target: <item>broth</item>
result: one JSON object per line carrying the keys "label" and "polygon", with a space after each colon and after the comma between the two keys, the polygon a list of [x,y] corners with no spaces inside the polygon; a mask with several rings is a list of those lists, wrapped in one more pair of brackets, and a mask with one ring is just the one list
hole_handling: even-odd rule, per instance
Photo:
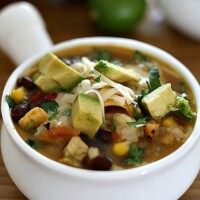
{"label": "broth", "polygon": [[[16,103],[11,109],[11,115],[15,123],[16,128],[21,137],[25,141],[38,152],[49,158],[62,163],[76,167],[94,170],[115,170],[126,169],[136,167],[150,163],[160,159],[172,153],[184,143],[191,134],[195,121],[195,116],[196,106],[194,101],[194,97],[185,79],[176,71],[167,64],[154,57],[122,47],[104,46],[97,46],[93,47],[83,46],[80,46],[61,51],[57,53],[57,60],[52,60],[56,68],[58,61],[66,64],[84,77],[69,91],[65,91],[60,87],[60,83],[55,77],[53,73],[43,72],[51,67],[51,61],[40,61],[33,66],[19,79],[16,87],[8,97]],[[97,64],[107,65],[115,70],[116,66],[118,71],[108,75],[102,71],[97,69]],[[45,87],[49,89],[49,84],[53,87],[51,83],[45,83],[46,78],[59,86],[59,90],[45,91],[41,89]],[[154,100],[161,110],[166,107],[164,114],[157,115],[153,109]],[[27,87],[27,81],[23,78],[28,76],[35,83],[33,87]],[[149,94],[157,90],[159,95],[151,97]],[[131,79],[128,74],[136,73],[135,78]],[[87,127],[90,126],[97,129],[95,133]],[[31,110],[36,107],[40,109],[30,114]],[[44,79],[42,83],[37,81],[42,75]],[[89,108],[94,106],[96,110],[96,114],[90,114],[95,111]],[[170,94],[175,103],[167,103],[167,101],[171,101]],[[126,73],[120,77],[116,77],[121,73]],[[46,62],[44,68],[41,67],[42,63]],[[83,99],[89,98],[90,103]],[[60,79],[65,79],[59,73]],[[98,61],[100,60],[107,60],[110,62]],[[163,85],[167,89],[160,89]],[[165,95],[162,100],[159,96]],[[36,125],[38,118],[40,122]],[[98,118],[98,113],[102,116]],[[35,114],[35,119],[31,118]],[[169,95],[164,94],[168,91]],[[171,83],[170,87],[167,83]],[[41,112],[41,116],[37,114]],[[82,103],[84,106],[80,107]],[[46,117],[42,122],[45,115]]]}

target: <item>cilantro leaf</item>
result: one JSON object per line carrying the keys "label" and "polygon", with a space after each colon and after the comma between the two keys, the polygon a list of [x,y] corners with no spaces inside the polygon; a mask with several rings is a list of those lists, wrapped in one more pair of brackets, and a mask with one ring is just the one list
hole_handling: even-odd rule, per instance
{"label": "cilantro leaf", "polygon": [[194,111],[193,113],[189,104],[189,101],[183,97],[177,97],[177,100],[174,106],[171,106],[169,107],[170,111],[176,111],[180,112],[183,116],[190,120],[194,118],[196,115],[196,114]]}
{"label": "cilantro leaf", "polygon": [[96,61],[103,60],[109,60],[110,58],[110,53],[107,51],[97,50],[97,52],[89,54],[89,56],[88,57],[92,60],[98,60]]}
{"label": "cilantro leaf", "polygon": [[6,95],[5,98],[6,101],[9,107],[9,108],[13,108],[16,104],[14,100],[10,95]]}
{"label": "cilantro leaf", "polygon": [[56,109],[60,106],[59,105],[56,101],[47,101],[45,102],[41,104],[40,103],[40,107],[47,112],[52,111],[50,112],[54,112],[58,110]]}
{"label": "cilantro leaf", "polygon": [[133,165],[142,163],[143,162],[144,154],[147,149],[146,147],[141,148],[134,144],[130,144],[129,155],[128,159],[126,159],[126,163],[129,165]]}
{"label": "cilantro leaf", "polygon": [[135,51],[134,58],[136,62],[141,63],[148,61],[149,61],[149,58],[145,55],[139,51]]}
{"label": "cilantro leaf", "polygon": [[56,110],[56,111],[53,112],[53,113],[49,118],[50,121],[54,119],[57,115],[57,114],[60,112]]}
{"label": "cilantro leaf", "polygon": [[147,83],[148,85],[148,93],[149,93],[161,86],[159,71],[157,67],[152,67],[154,68],[151,68],[149,75],[149,82]]}
{"label": "cilantro leaf", "polygon": [[142,101],[143,97],[147,95],[148,93],[148,91],[142,90],[140,95],[138,96],[136,100],[138,105],[138,106],[142,112],[143,117],[144,116],[148,116],[146,117],[150,116],[149,112],[146,110],[142,103]]}
{"label": "cilantro leaf", "polygon": [[33,140],[32,139],[28,139],[26,142],[29,146],[35,149],[41,148],[43,146],[41,144],[37,143]]}
{"label": "cilantro leaf", "polygon": [[67,109],[62,112],[62,116],[70,116],[72,111],[73,110],[69,108]]}
{"label": "cilantro leaf", "polygon": [[140,120],[139,119],[143,118],[143,116],[141,112],[139,112],[135,113],[132,117],[136,120]]}
{"label": "cilantro leaf", "polygon": [[113,117],[110,118],[111,128],[111,132],[114,132],[116,130],[116,126],[115,121]]}
{"label": "cilantro leaf", "polygon": [[26,131],[33,134],[36,132],[35,122],[32,118],[28,123],[25,128]]}
{"label": "cilantro leaf", "polygon": [[95,78],[94,79],[95,82],[99,83],[101,80],[101,75]]}
{"label": "cilantro leaf", "polygon": [[145,117],[146,118],[141,118],[136,121],[131,122],[127,122],[127,124],[131,127],[138,128],[147,124],[147,118]]}

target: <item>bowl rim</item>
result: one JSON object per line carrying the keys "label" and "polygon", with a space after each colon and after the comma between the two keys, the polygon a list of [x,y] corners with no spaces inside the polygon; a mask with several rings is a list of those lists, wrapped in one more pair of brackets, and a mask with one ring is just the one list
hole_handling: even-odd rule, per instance
{"label": "bowl rim", "polygon": [[[97,180],[111,181],[116,180],[122,180],[131,178],[135,178],[146,175],[146,176],[159,171],[166,169],[168,166],[173,164],[184,157],[185,154],[190,151],[198,140],[200,136],[200,132],[198,131],[200,128],[200,93],[198,93],[200,88],[198,83],[196,79],[188,69],[179,61],[174,57],[165,51],[159,48],[149,44],[139,41],[132,39],[113,37],[87,37],[83,38],[79,38],[66,41],[60,43],[55,45],[48,50],[43,51],[28,59],[16,68],[12,73],[8,79],[5,86],[3,91],[1,104],[2,112],[2,116],[3,122],[12,140],[16,145],[22,152],[24,154],[29,157],[35,162],[50,170],[52,170],[56,173],[75,177],[84,179]],[[130,169],[113,171],[97,171],[81,169],[65,165],[52,160],[42,155],[27,145],[17,132],[10,116],[9,108],[5,100],[5,96],[10,93],[11,90],[15,85],[16,80],[24,70],[28,69],[31,66],[45,53],[50,51],[53,52],[57,52],[77,46],[88,45],[104,45],[121,46],[127,48],[138,50],[158,58],[162,61],[167,61],[171,66],[176,68],[182,76],[187,77],[188,83],[196,99],[197,114],[196,119],[195,125],[192,133],[185,143],[174,152],[167,156],[159,160],[149,164],[142,166]]]}

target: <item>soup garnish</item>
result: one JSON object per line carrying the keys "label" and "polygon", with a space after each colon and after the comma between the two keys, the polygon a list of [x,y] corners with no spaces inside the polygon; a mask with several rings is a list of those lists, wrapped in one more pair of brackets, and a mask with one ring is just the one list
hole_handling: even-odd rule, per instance
{"label": "soup garnish", "polygon": [[45,156],[59,162],[75,167],[94,170],[118,170],[136,167],[156,161],[172,153],[184,143],[191,133],[195,122],[196,110],[193,95],[187,83],[178,72],[174,71],[166,64],[140,52],[118,47],[101,47],[89,48],[79,47],[54,54],[48,53],[18,79],[16,86],[6,98],[17,131],[27,144]]}

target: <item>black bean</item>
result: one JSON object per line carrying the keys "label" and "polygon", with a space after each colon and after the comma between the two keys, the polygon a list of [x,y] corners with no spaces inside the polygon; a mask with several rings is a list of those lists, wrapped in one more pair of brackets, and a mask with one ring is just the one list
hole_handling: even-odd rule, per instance
{"label": "black bean", "polygon": [[48,130],[50,129],[50,123],[49,122],[45,124],[44,123],[44,127]]}
{"label": "black bean", "polygon": [[112,136],[111,132],[101,129],[100,128],[97,134],[97,137],[101,139],[103,142],[108,143],[112,143]]}
{"label": "black bean", "polygon": [[90,140],[87,135],[86,135],[83,133],[82,133],[78,136],[80,136],[81,140],[89,146],[90,146]]}
{"label": "black bean", "polygon": [[22,77],[22,78],[18,80],[17,85],[18,86],[22,86],[28,89],[32,89],[36,87],[36,86],[32,79],[26,76]]}
{"label": "black bean", "polygon": [[13,108],[12,108],[11,112],[11,116],[13,120],[13,121],[17,123],[30,109],[30,108],[29,104],[25,103],[23,104],[18,104]]}
{"label": "black bean", "polygon": [[111,170],[110,169],[112,165],[112,162],[108,157],[104,156],[98,156],[96,157],[89,162],[89,164],[88,168],[92,170],[96,170],[105,171]]}

